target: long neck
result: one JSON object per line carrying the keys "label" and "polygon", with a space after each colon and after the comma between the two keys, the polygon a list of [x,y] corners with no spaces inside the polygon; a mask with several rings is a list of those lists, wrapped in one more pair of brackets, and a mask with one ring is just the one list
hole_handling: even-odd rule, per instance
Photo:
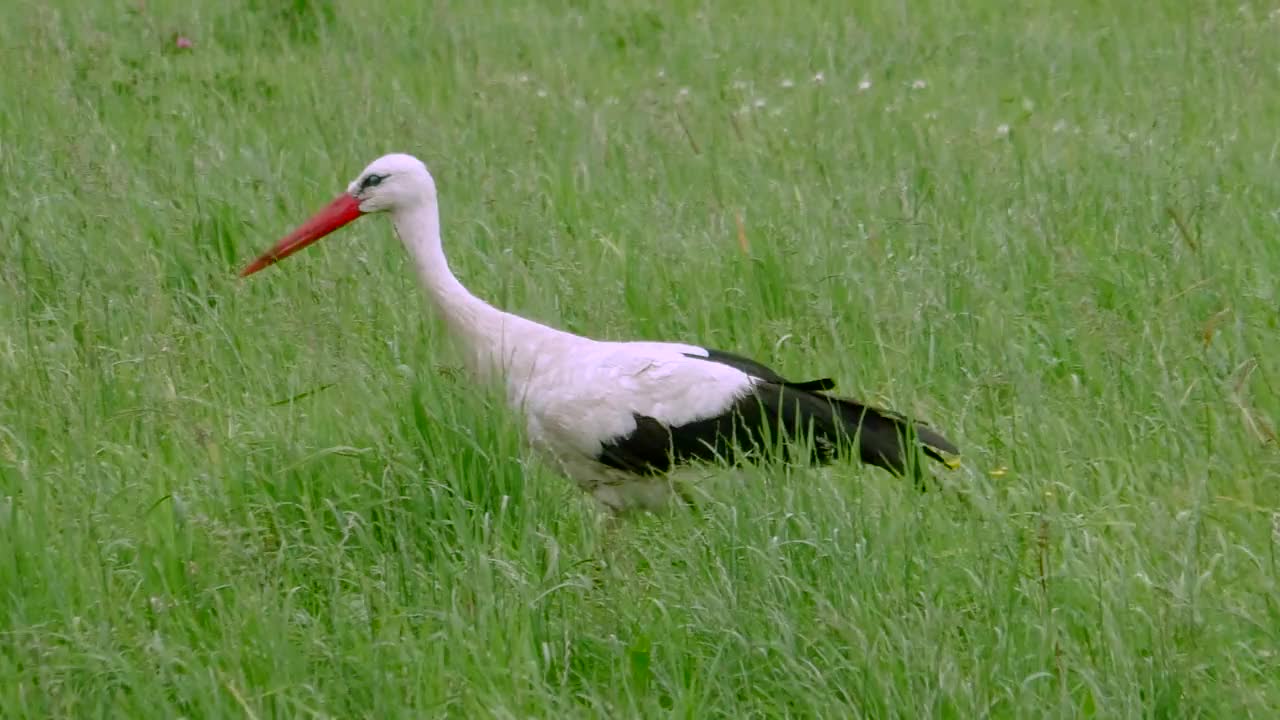
{"label": "long neck", "polygon": [[454,336],[462,342],[472,365],[472,369],[487,378],[494,372],[511,370],[520,360],[526,345],[536,342],[539,336],[559,333],[551,329],[497,309],[475,296],[461,284],[451,271],[442,248],[438,210],[434,200],[416,206],[394,211],[391,217],[397,232],[413,259],[422,285]]}

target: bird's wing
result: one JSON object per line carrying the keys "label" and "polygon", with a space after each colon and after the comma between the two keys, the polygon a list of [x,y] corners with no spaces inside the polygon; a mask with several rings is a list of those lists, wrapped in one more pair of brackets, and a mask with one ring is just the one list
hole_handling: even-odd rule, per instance
{"label": "bird's wing", "polygon": [[857,438],[860,458],[898,473],[906,470],[906,442],[923,442],[927,454],[943,460],[955,447],[925,426],[915,425],[915,441],[908,440],[913,422],[899,415],[811,390],[806,385],[821,387],[821,380],[803,384],[767,380],[738,366],[745,363],[712,360],[692,346],[651,343],[579,343],[545,366],[547,373],[531,386],[526,409],[557,452],[569,452],[620,470],[639,474],[662,473],[680,462],[736,458],[739,444],[748,452],[768,446],[781,437],[797,437],[813,432],[815,460],[831,459],[845,440]]}
{"label": "bird's wing", "polygon": [[636,354],[629,347],[604,363],[603,367],[612,368],[619,387],[625,390],[634,413],[653,418],[664,425],[676,426],[721,413],[750,391],[757,382],[751,374],[729,365],[712,363],[682,354]]}
{"label": "bird's wing", "polygon": [[605,442],[634,433],[641,417],[667,427],[678,426],[723,413],[754,388],[758,380],[736,368],[684,355],[695,347],[657,343],[599,343],[579,348],[555,368],[553,377],[546,377],[527,393],[526,410],[536,415],[542,427],[556,436],[559,443],[594,457]]}

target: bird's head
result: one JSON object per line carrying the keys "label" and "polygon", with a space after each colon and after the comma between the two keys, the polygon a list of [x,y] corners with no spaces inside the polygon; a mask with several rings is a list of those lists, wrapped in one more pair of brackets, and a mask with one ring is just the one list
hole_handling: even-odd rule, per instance
{"label": "bird's head", "polygon": [[387,154],[370,163],[348,187],[347,194],[355,199],[362,214],[392,210],[409,206],[433,199],[435,195],[435,187],[433,179],[424,163],[415,157],[405,154]]}
{"label": "bird's head", "polygon": [[263,253],[240,272],[241,277],[246,277],[298,251],[366,214],[407,209],[426,203],[434,203],[436,191],[433,179],[423,162],[408,154],[387,154],[370,163],[348,187],[345,191],[271,248]]}

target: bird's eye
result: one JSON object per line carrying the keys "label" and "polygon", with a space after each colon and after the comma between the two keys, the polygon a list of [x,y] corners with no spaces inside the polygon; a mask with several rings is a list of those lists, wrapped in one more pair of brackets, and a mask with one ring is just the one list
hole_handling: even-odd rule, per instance
{"label": "bird's eye", "polygon": [[363,178],[360,185],[360,189],[363,190],[378,186],[382,181],[386,179],[387,175],[369,174]]}

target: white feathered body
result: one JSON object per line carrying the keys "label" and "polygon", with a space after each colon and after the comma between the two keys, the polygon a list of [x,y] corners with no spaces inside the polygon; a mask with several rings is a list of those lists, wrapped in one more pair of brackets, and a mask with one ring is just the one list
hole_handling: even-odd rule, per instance
{"label": "white feathered body", "polygon": [[656,509],[668,503],[672,490],[669,478],[639,475],[610,467],[599,460],[605,444],[630,436],[637,428],[637,415],[654,419],[671,428],[723,414],[751,391],[759,380],[733,367],[696,358],[709,356],[702,347],[675,343],[598,341],[563,332],[504,313],[499,343],[472,350],[472,364],[479,377],[503,378],[509,405],[524,416],[528,442],[585,491],[611,510]]}

